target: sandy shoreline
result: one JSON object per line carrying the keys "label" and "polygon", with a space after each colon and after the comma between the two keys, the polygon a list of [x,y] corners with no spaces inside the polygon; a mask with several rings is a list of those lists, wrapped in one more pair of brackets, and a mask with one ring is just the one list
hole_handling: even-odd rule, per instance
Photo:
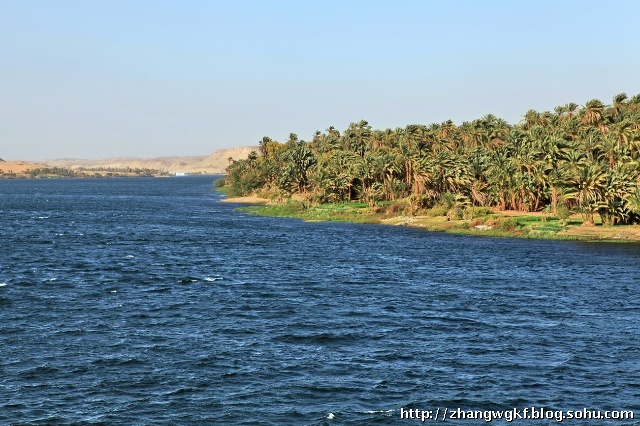
{"label": "sandy shoreline", "polygon": [[270,200],[256,196],[257,195],[251,195],[249,196],[235,197],[223,198],[219,201],[229,203],[252,204],[267,204]]}
{"label": "sandy shoreline", "polygon": [[[463,220],[453,220],[449,221],[443,216],[432,217],[428,216],[402,216],[386,217],[377,215],[367,222],[395,226],[405,226],[419,228],[433,232],[443,232],[473,235],[512,237],[539,239],[551,239],[589,241],[630,242],[636,243],[640,241],[640,225],[593,226],[570,225],[552,235],[541,233],[535,231],[523,233],[519,230],[510,230],[500,231],[490,226],[473,227],[469,225],[469,221]],[[265,214],[269,216],[294,217],[310,221],[334,221],[360,222],[356,213],[350,216],[338,215],[334,216],[330,215],[322,218],[308,216],[310,211],[303,213],[295,213],[289,212]],[[244,204],[263,205],[266,212],[279,206],[271,204],[271,200],[252,195],[248,196],[223,198],[220,202]],[[542,220],[542,213],[536,212],[502,211],[497,213],[498,217],[518,219],[516,218],[537,217]],[[261,215],[260,210],[251,210],[256,214]]]}

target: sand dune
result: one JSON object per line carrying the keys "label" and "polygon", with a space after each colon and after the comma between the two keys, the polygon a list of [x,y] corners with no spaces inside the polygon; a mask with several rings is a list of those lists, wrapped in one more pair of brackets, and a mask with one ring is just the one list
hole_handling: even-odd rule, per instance
{"label": "sand dune", "polygon": [[229,163],[227,158],[231,157],[235,160],[246,159],[250,152],[258,149],[257,145],[240,147],[218,150],[207,156],[180,156],[149,158],[143,158],[121,157],[93,160],[66,158],[42,160],[42,163],[52,166],[73,168],[71,169],[85,168],[89,169],[96,168],[146,168],[175,173],[179,172],[194,173],[219,174],[224,172]]}
{"label": "sand dune", "polygon": [[18,175],[24,174],[26,171],[31,170],[43,168],[47,168],[47,165],[33,162],[21,161],[5,161],[0,158],[0,172],[5,173],[14,173]]}

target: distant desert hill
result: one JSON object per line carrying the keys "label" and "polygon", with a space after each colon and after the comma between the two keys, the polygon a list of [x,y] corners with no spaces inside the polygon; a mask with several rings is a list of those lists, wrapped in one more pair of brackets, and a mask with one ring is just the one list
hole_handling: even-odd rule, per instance
{"label": "distant desert hill", "polygon": [[85,168],[86,169],[109,168],[119,169],[126,168],[151,169],[175,173],[179,172],[192,173],[219,174],[223,173],[229,164],[228,158],[230,157],[236,160],[245,159],[251,151],[257,151],[258,146],[247,146],[220,150],[214,152],[208,156],[181,156],[150,158],[134,158],[122,157],[94,160],[72,159],[67,158],[42,160],[42,162],[50,166],[65,167],[73,169]]}
{"label": "distant desert hill", "polygon": [[24,173],[28,170],[42,169],[48,167],[44,164],[41,164],[33,162],[21,161],[5,161],[0,158],[0,173],[14,173],[19,175]]}

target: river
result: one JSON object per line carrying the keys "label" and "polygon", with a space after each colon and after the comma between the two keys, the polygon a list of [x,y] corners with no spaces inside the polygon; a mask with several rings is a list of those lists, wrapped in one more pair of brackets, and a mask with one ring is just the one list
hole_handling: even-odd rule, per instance
{"label": "river", "polygon": [[[0,424],[121,425],[143,424],[202,425],[375,425],[423,423],[407,416],[430,411],[512,412],[531,407],[549,412],[634,410],[636,420],[598,421],[574,420],[568,424],[639,424],[640,412],[640,244],[612,244],[459,236],[401,227],[339,223],[306,223],[298,220],[249,216],[234,209],[238,206],[220,202],[221,195],[213,190],[213,176],[172,178],[0,180]],[[522,424],[556,424],[553,419],[522,421]],[[482,418],[465,424],[487,424]]]}

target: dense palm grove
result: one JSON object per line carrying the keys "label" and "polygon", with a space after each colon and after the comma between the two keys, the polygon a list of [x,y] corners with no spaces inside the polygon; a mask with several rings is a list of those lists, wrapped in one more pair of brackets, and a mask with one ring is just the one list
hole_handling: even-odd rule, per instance
{"label": "dense palm grove", "polygon": [[404,128],[375,130],[365,121],[352,123],[343,133],[330,126],[325,132],[316,132],[311,142],[305,142],[293,134],[283,144],[266,137],[260,142],[259,150],[244,160],[230,162],[226,182],[237,195],[261,191],[271,191],[289,195],[300,193],[313,203],[361,201],[372,204],[406,198],[416,207],[429,208],[445,200],[453,200],[469,209],[485,206],[501,210],[546,211],[557,216],[566,212],[580,212],[585,223],[593,223],[597,213],[605,224],[638,223],[640,215],[640,95],[631,97],[621,94],[614,97],[610,106],[596,99],[590,100],[582,107],[574,103],[556,107],[553,112],[528,111],[519,125],[512,125],[492,115],[456,126],[452,121],[428,125],[409,125]]}

